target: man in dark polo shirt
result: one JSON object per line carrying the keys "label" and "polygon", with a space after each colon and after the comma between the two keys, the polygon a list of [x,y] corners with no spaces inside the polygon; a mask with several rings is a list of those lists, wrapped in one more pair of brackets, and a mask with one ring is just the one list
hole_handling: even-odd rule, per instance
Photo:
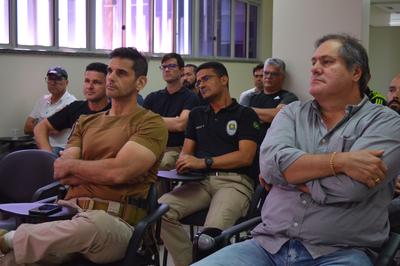
{"label": "man in dark polo shirt", "polygon": [[[55,132],[63,130],[63,129],[72,128],[76,120],[83,114],[92,114],[110,109],[110,104],[106,94],[106,85],[107,65],[99,62],[95,62],[88,65],[85,70],[84,79],[83,93],[86,99],[85,101],[77,101],[73,102],[51,116],[41,121],[34,129],[35,138],[38,148],[52,152],[52,149],[49,142],[49,136]],[[59,150],[55,152],[59,155]]]}
{"label": "man in dark polo shirt", "polygon": [[190,113],[183,147],[179,158],[176,163],[177,172],[184,172],[190,170],[203,171],[206,177],[203,181],[186,183],[161,197],[158,201],[166,203],[170,206],[170,210],[163,218],[161,236],[166,247],[172,256],[176,266],[182,266],[190,264],[192,260],[191,243],[187,234],[179,222],[180,219],[195,212],[210,207],[204,226],[213,227],[224,229],[234,224],[236,220],[246,214],[253,191],[254,182],[249,173],[256,151],[259,129],[258,118],[254,111],[250,108],[240,105],[230,96],[228,86],[229,78],[226,68],[219,62],[208,62],[199,66],[196,74],[197,84],[204,98],[208,101],[209,105],[196,107]]}
{"label": "man in dark polo shirt", "polygon": [[164,89],[150,93],[145,99],[143,107],[161,115],[168,128],[169,133],[167,147],[159,169],[169,170],[175,168],[175,163],[179,155],[184,138],[184,131],[186,127],[188,116],[191,109],[199,104],[197,96],[189,89],[182,85],[181,78],[184,66],[184,62],[181,56],[175,53],[171,53],[163,56],[160,68],[162,72],[163,78],[167,83]]}
{"label": "man in dark polo shirt", "polygon": [[299,99],[296,95],[288,91],[282,89],[285,77],[285,63],[281,59],[275,58],[269,58],[264,62],[263,79],[263,91],[251,97],[249,106],[253,108],[259,117],[261,125],[261,129],[260,138],[258,143],[260,145],[273,119],[283,106]]}

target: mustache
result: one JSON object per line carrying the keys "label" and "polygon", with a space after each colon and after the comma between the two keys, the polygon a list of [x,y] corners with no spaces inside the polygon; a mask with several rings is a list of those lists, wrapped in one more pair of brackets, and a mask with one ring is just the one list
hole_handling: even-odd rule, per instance
{"label": "mustache", "polygon": [[388,103],[387,105],[389,106],[393,103],[398,103],[396,104],[400,105],[400,101],[397,99],[393,99],[389,102]]}

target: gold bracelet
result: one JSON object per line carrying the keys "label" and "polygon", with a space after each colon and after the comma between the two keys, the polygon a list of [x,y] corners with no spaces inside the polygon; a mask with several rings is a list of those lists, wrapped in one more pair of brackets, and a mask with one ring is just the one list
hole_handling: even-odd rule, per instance
{"label": "gold bracelet", "polygon": [[336,176],[337,175],[335,170],[334,159],[337,152],[333,152],[330,158],[329,165],[330,163],[330,166],[333,176]]}

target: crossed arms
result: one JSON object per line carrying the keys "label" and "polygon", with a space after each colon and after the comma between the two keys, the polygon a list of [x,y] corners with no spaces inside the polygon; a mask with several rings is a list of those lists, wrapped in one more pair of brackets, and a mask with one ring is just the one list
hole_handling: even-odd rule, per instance
{"label": "crossed arms", "polygon": [[81,160],[81,149],[77,147],[72,147],[65,150],[62,154],[60,158],[55,161],[54,166],[54,178],[60,181],[60,183],[68,185],[77,185],[87,183],[93,183],[105,185],[128,184],[138,182],[137,178],[147,171],[156,161],[156,155],[147,148],[133,141],[128,141],[117,154],[115,158],[111,158],[98,160]]}
{"label": "crossed arms", "polygon": [[[301,120],[305,124],[310,121],[296,117],[296,113],[307,111],[296,108],[299,103],[285,107],[276,117],[261,147],[260,158],[260,167],[261,175],[267,183],[272,184],[289,185],[296,186],[304,192],[304,189],[309,192],[314,200],[320,203],[329,203],[359,201],[372,194],[380,187],[394,181],[399,171],[398,160],[400,156],[400,119],[392,114],[384,113],[368,119],[368,125],[363,129],[361,136],[356,136],[355,131],[351,137],[338,136],[331,138],[338,140],[324,152],[317,149],[312,142],[318,142],[317,136],[313,135],[311,130],[299,138],[300,131],[299,125],[295,122]],[[337,152],[333,161],[336,176],[332,173],[331,160],[333,151]],[[307,131],[308,124],[303,129]]]}

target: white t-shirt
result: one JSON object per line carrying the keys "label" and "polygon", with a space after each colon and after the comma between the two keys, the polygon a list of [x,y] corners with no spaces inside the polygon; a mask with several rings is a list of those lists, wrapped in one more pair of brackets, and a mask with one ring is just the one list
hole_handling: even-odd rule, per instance
{"label": "white t-shirt", "polygon": [[[48,117],[57,112],[72,102],[76,101],[75,96],[66,91],[60,99],[55,103],[51,104],[50,99],[51,101],[51,94],[47,94],[40,98],[36,103],[32,111],[29,116],[33,118],[38,120],[38,122]],[[50,135],[49,138],[50,145],[53,147],[60,147],[65,148],[68,138],[71,132],[71,129],[65,129],[54,135]]]}

